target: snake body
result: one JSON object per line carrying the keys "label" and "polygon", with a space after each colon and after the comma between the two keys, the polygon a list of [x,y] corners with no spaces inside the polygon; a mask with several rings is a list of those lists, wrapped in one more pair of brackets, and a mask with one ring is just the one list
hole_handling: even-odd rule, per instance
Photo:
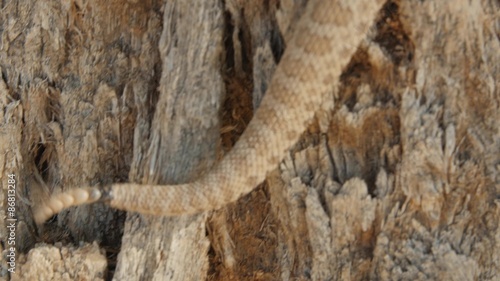
{"label": "snake body", "polygon": [[63,209],[73,206],[103,200],[115,208],[147,214],[170,216],[199,213],[205,211],[218,209],[248,193],[264,180],[267,173],[275,168],[286,152],[299,138],[318,110],[324,94],[332,90],[337,83],[343,68],[348,62],[373,22],[384,1],[378,0],[310,0],[295,29],[294,33],[276,70],[266,93],[252,120],[235,146],[214,169],[195,181],[189,183],[176,185],[146,185],[130,183],[122,184],[113,184],[106,189],[95,187],[73,189],[67,192],[53,195],[49,201],[34,210],[35,222],[41,223]]}

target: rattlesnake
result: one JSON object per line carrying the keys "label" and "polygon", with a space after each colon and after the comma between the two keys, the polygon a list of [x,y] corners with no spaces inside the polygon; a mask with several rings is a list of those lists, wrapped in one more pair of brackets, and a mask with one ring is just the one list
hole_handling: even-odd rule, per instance
{"label": "rattlesnake", "polygon": [[323,95],[332,89],[337,83],[343,67],[346,65],[371,24],[384,1],[380,0],[310,0],[296,27],[294,33],[274,74],[269,88],[252,120],[235,146],[214,169],[197,180],[190,183],[170,186],[166,185],[115,184],[105,187],[78,188],[54,195],[45,203],[35,207],[33,211],[35,222],[41,223],[53,215],[68,207],[100,201],[106,202],[111,206],[119,209],[147,214],[170,216],[185,214],[193,214],[219,208],[250,192],[259,182],[263,181],[267,173],[274,168],[284,156],[286,151],[296,142],[319,108]]}

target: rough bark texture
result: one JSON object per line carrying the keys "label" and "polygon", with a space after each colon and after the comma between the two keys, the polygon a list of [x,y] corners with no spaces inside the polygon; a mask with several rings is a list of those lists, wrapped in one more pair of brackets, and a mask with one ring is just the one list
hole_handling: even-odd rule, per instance
{"label": "rough bark texture", "polygon": [[[3,187],[1,215],[6,215],[7,174],[16,174],[17,192],[16,274],[7,273],[8,266],[2,261],[2,278],[16,280],[96,280],[100,279],[135,280],[493,280],[500,274],[500,211],[498,205],[500,185],[500,5],[497,0],[451,1],[389,1],[341,78],[341,85],[318,113],[316,121],[263,185],[236,203],[212,213],[178,218],[162,218],[128,214],[123,225],[124,214],[99,205],[71,209],[38,228],[32,222],[30,208],[56,189],[115,181],[176,183],[189,181],[208,170],[233,144],[250,119],[253,106],[257,106],[306,1],[210,1],[115,1],[80,2],[38,1],[14,1],[3,3],[0,13],[0,106],[0,183]],[[8,250],[6,220],[0,226],[3,249]]]}

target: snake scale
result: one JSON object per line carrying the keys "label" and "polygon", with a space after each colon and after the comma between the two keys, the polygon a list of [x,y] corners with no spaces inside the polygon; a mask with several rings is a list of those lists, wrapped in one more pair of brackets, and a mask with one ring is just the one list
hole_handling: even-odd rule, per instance
{"label": "snake scale", "polygon": [[278,163],[284,157],[286,152],[299,138],[318,110],[324,94],[332,90],[337,83],[343,68],[348,62],[373,22],[384,0],[310,0],[297,24],[260,106],[243,134],[232,150],[210,171],[200,178],[190,183],[175,185],[146,185],[130,183],[99,187],[77,188],[54,195],[46,202],[33,209],[35,223],[42,223],[53,215],[68,207],[102,201],[115,208],[147,214],[166,216],[189,214],[218,209],[253,190]]}

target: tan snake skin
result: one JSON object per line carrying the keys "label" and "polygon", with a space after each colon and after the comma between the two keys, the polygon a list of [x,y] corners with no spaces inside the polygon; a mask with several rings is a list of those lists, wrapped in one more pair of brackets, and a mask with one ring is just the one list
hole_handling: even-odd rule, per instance
{"label": "tan snake skin", "polygon": [[252,120],[235,146],[215,168],[204,176],[191,183],[171,186],[165,185],[113,184],[108,194],[101,188],[79,188],[55,195],[44,205],[34,209],[34,220],[39,224],[65,208],[106,199],[109,205],[119,209],[147,214],[168,216],[197,213],[220,208],[248,193],[263,180],[268,172],[275,168],[286,152],[298,139],[320,106],[323,95],[336,86],[343,67],[347,64],[375,18],[384,1],[378,0],[310,0],[303,15],[299,21],[292,39],[288,45],[279,65],[274,74],[269,88]]}

